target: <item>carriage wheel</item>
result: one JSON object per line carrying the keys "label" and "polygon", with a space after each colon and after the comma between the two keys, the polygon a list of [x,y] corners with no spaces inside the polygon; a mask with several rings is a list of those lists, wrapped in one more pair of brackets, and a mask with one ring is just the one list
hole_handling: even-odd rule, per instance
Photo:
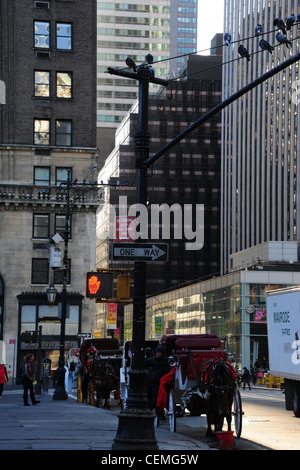
{"label": "carriage wheel", "polygon": [[174,396],[174,392],[172,388],[169,393],[169,405],[168,414],[170,430],[172,432],[176,432],[176,406]]}
{"label": "carriage wheel", "polygon": [[233,413],[235,424],[235,431],[238,438],[241,436],[242,428],[242,414],[243,416],[242,407],[242,403],[241,396],[239,390],[235,393],[234,398],[234,409]]}
{"label": "carriage wheel", "polygon": [[80,403],[82,403],[83,396],[82,393],[82,389],[81,376],[79,375],[77,383],[77,401]]}
{"label": "carriage wheel", "polygon": [[95,393],[93,381],[89,383],[88,392],[88,403],[92,406],[94,406],[95,400]]}

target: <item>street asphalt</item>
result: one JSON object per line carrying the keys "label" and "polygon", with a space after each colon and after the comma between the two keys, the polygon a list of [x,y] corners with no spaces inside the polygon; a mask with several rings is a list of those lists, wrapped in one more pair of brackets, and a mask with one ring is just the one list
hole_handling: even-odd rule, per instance
{"label": "street asphalt", "polygon": [[[97,408],[77,401],[75,396],[70,394],[67,400],[63,401],[53,400],[53,390],[36,396],[40,403],[33,406],[24,406],[22,395],[24,390],[10,389],[9,382],[5,387],[0,402],[0,450],[16,451],[33,450],[65,450],[72,451],[79,450],[108,451],[104,455],[116,455],[112,450],[119,423],[118,415],[102,408]],[[202,450],[212,450],[206,444],[192,438],[171,432],[163,427],[154,428],[159,451],[187,451],[197,453]]]}

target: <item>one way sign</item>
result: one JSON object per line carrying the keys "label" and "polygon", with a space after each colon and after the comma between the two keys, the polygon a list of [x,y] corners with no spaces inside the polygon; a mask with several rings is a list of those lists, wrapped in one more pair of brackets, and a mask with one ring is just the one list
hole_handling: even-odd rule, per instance
{"label": "one way sign", "polygon": [[134,261],[168,261],[168,244],[156,243],[114,243],[113,246],[113,260]]}

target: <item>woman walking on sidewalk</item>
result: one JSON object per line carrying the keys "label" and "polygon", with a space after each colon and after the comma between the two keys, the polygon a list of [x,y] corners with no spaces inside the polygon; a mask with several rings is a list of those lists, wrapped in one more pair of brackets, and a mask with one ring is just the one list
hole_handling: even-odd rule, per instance
{"label": "woman walking on sidewalk", "polygon": [[33,388],[33,384],[35,373],[35,365],[34,358],[33,354],[29,354],[26,356],[26,360],[24,366],[23,365],[22,382],[24,391],[23,398],[24,402],[24,406],[30,406],[28,402],[28,389],[30,393],[30,397],[33,405],[40,403],[40,402],[35,399]]}
{"label": "woman walking on sidewalk", "polygon": [[8,381],[7,369],[6,368],[3,362],[1,360],[0,365],[0,399],[1,401],[3,390],[3,388],[6,381]]}

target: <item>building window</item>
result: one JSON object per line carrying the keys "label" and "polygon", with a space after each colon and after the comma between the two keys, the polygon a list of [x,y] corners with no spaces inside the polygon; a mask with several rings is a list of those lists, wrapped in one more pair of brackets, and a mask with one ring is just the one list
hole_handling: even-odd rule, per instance
{"label": "building window", "polygon": [[72,50],[72,25],[69,23],[57,23],[56,26],[56,49],[63,50]]}
{"label": "building window", "polygon": [[34,121],[34,144],[39,145],[49,145],[50,143],[50,120],[36,119]]}
{"label": "building window", "polygon": [[72,123],[71,121],[63,120],[57,120],[56,123],[56,145],[59,146],[71,146],[72,144]]}
{"label": "building window", "polygon": [[50,167],[34,167],[34,185],[37,185],[46,186],[50,185]]}
{"label": "building window", "polygon": [[56,97],[59,98],[69,99],[72,98],[72,73],[70,72],[57,72],[56,75]]}
{"label": "building window", "polygon": [[49,262],[48,258],[33,258],[32,261],[32,270],[31,283],[34,284],[49,284]]}
{"label": "building window", "polygon": [[35,71],[34,74],[34,96],[37,97],[49,97],[50,95],[50,72],[46,71]]}
{"label": "building window", "polygon": [[33,238],[44,238],[49,239],[50,233],[50,218],[49,214],[33,214]]}
{"label": "building window", "polygon": [[[63,284],[63,280],[64,270],[60,269],[56,269],[58,270],[54,270],[54,283],[55,285],[59,284]],[[68,259],[67,262],[67,277],[66,282],[69,286],[71,283],[71,259]]]}
{"label": "building window", "polygon": [[34,21],[34,47],[36,48],[49,49],[50,47],[50,22],[48,22]]}
{"label": "building window", "polygon": [[[55,233],[59,233],[60,234],[62,238],[64,238],[65,222],[66,218],[65,215],[60,215],[56,214],[55,217]],[[71,218],[70,216],[68,223],[68,238],[71,239]]]}
{"label": "building window", "polygon": [[68,172],[70,172],[70,179],[72,182],[72,169],[68,167],[57,167],[55,170],[55,179],[56,183],[54,183],[58,186],[62,183],[66,183],[68,179]]}

